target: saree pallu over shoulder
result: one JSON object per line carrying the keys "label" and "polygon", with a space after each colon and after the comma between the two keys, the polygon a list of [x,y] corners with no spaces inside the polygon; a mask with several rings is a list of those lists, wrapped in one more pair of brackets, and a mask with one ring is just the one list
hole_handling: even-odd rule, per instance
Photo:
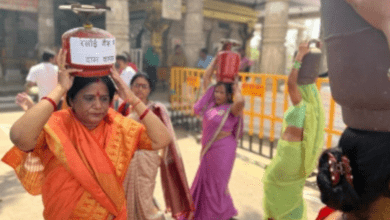
{"label": "saree pallu over shoulder", "polygon": [[[43,201],[45,209],[44,214],[45,219],[108,219],[126,219],[126,203],[122,183],[129,163],[134,152],[138,146],[147,149],[151,149],[151,141],[146,135],[144,126],[130,119],[125,118],[111,109],[105,118],[95,130],[90,131],[75,118],[71,109],[55,112],[44,127],[36,147],[31,153],[25,153],[14,147],[4,156],[3,161],[14,168],[18,177],[27,191],[33,194],[42,193]],[[41,170],[27,166],[28,158],[32,157],[33,165],[40,166]]]}
{"label": "saree pallu over shoulder", "polygon": [[[155,205],[152,200],[155,180],[158,169],[160,167],[161,180],[166,208],[166,209],[172,213],[172,217],[176,219],[183,216],[187,218],[194,211],[193,203],[186,176],[181,154],[176,141],[175,133],[165,106],[159,103],[150,102],[148,106],[160,119],[167,127],[170,134],[174,140],[163,150],[162,161],[157,152],[152,152],[138,151],[134,156],[135,161],[131,162],[130,168],[126,177],[124,187],[125,187],[128,201],[128,219],[145,220],[150,220],[163,219],[162,213],[157,213]],[[129,117],[134,117],[137,119],[139,118],[133,114]]]}
{"label": "saree pallu over shoulder", "polygon": [[161,169],[161,173],[162,185],[166,207],[167,207],[167,210],[171,211],[173,217],[177,219],[182,217],[187,218],[192,214],[194,210],[194,206],[188,183],[185,172],[184,164],[182,158],[180,150],[178,147],[176,136],[168,114],[166,109],[163,105],[159,103],[155,103],[154,108],[154,112],[163,122],[167,127],[169,132],[173,137],[173,142],[171,142],[163,152],[162,158]]}
{"label": "saree pallu over shoulder", "polygon": [[[314,169],[316,164],[317,159],[322,149],[325,125],[325,120],[324,111],[319,92],[314,84],[311,84],[298,87],[302,96],[302,102],[297,106],[291,106],[285,115],[282,132],[284,132],[288,125],[303,124],[303,139],[299,142],[292,142],[281,139],[278,142],[277,153],[267,168],[263,179],[264,185],[264,203],[265,219],[269,218],[280,219],[307,219],[306,212],[306,206],[303,197],[303,190],[306,179]],[[302,115],[293,118],[299,121],[291,122],[292,119],[287,117],[295,110],[299,110],[293,114],[304,114],[302,120]],[[287,123],[286,119],[290,120]]]}
{"label": "saree pallu over shoulder", "polygon": [[214,93],[215,86],[210,86],[205,93],[201,98],[201,99],[197,101],[194,105],[194,110],[195,114],[202,116],[208,107],[213,103],[214,99],[213,93]]}
{"label": "saree pallu over shoulder", "polygon": [[[224,114],[227,113],[229,114],[227,120],[227,126],[224,126],[222,130],[231,126],[233,126],[232,132],[233,136],[237,139],[241,138],[243,134],[243,116],[235,116],[228,112],[232,104],[225,104],[217,107],[214,100],[214,94],[215,86],[210,86],[207,90],[205,94],[194,104],[194,110],[195,114],[203,117],[203,121],[202,142],[203,147],[207,146],[216,132],[218,127],[222,121]],[[209,120],[208,119],[212,119],[208,125],[204,122]],[[218,111],[210,112],[211,107]],[[211,125],[211,121],[214,121],[215,126]]]}

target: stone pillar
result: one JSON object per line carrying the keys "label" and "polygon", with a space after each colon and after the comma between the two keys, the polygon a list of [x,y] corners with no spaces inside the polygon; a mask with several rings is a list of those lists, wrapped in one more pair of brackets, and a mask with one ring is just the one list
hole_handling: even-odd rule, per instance
{"label": "stone pillar", "polygon": [[129,52],[130,50],[129,27],[130,27],[129,12],[129,5],[128,0],[107,0],[106,5],[112,9],[106,13],[106,30],[115,36],[116,40],[116,51],[118,55],[124,52]]}
{"label": "stone pillar", "polygon": [[17,32],[17,12],[13,11],[8,11],[4,20],[4,30],[5,32],[4,47],[1,52],[1,58],[2,58],[0,62],[2,67],[2,76],[0,80],[1,84],[2,83],[6,82],[6,78],[7,78],[6,74],[8,69],[12,69],[16,67],[14,62],[10,61],[13,58],[15,58],[15,52],[14,54],[17,44],[16,46]]}
{"label": "stone pillar", "polygon": [[15,58],[15,54],[14,53],[16,48],[17,32],[17,12],[13,11],[7,11],[7,16],[4,21],[5,25],[4,24],[5,32],[5,58]]}
{"label": "stone pillar", "polygon": [[[297,36],[296,41],[297,49],[298,51],[299,44],[305,40],[306,40],[306,36],[305,31],[306,29],[302,27],[298,27],[297,29],[298,33],[297,31]],[[305,24],[305,20],[298,20],[293,22],[303,25]]]}
{"label": "stone pillar", "polygon": [[187,10],[185,18],[184,36],[185,52],[188,64],[188,66],[193,67],[195,66],[197,61],[199,57],[199,52],[204,46],[205,41],[203,37],[204,37],[203,28],[203,0],[187,0]]}
{"label": "stone pillar", "polygon": [[[259,56],[257,60],[255,60],[253,65],[252,72],[258,73],[262,72],[260,70],[260,64],[261,52],[262,44],[262,40],[261,38],[258,47],[256,48],[259,52]],[[258,34],[261,36],[262,36],[262,28],[263,24],[261,23],[257,23],[254,28],[255,30],[254,36]]]}
{"label": "stone pillar", "polygon": [[38,45],[39,57],[41,57],[42,52],[46,49],[54,50],[55,42],[55,36],[54,15],[54,0],[39,0],[38,11]]}
{"label": "stone pillar", "polygon": [[288,18],[289,0],[267,0],[265,8],[265,16],[263,29],[262,34],[262,48],[260,62],[260,69],[262,73],[275,74],[285,74],[286,57],[285,56],[286,52],[285,43],[286,36],[288,28]]}

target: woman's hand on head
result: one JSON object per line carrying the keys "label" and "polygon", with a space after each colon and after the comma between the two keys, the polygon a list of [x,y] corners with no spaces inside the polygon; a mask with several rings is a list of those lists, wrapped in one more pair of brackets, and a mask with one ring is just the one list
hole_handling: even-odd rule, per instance
{"label": "woman's hand on head", "polygon": [[240,94],[241,92],[241,88],[238,82],[234,82],[233,87],[232,85],[233,89],[232,87],[233,91],[233,94]]}
{"label": "woman's hand on head", "polygon": [[[119,97],[123,99],[123,100],[127,100],[131,102],[133,102],[134,102],[136,98],[133,92],[130,90],[129,85],[126,85],[126,84],[122,79],[114,65],[111,69],[111,77],[116,85],[117,86],[117,90]],[[129,103],[131,104],[133,103]]]}
{"label": "woman's hand on head", "polygon": [[81,69],[69,68],[68,70],[66,67],[67,63],[66,62],[67,51],[62,49],[61,49],[57,57],[57,63],[59,68],[58,75],[58,86],[59,84],[66,93],[71,87],[72,87],[74,79],[74,76],[71,74],[75,72],[80,72],[83,70]]}

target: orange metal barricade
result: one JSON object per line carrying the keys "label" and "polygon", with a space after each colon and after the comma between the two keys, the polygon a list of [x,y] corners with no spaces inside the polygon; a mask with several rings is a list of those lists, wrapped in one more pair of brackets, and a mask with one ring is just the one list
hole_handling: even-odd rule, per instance
{"label": "orange metal barricade", "polygon": [[[245,129],[251,141],[255,134],[261,140],[268,139],[272,145],[277,138],[277,134],[276,127],[280,128],[283,121],[283,114],[290,106],[287,88],[287,75],[262,74],[246,73],[240,73],[241,83],[251,83],[265,87],[265,92],[263,96],[257,97],[250,95],[245,97],[248,102],[244,110],[245,122]],[[193,77],[202,77],[204,73],[204,69],[176,68],[172,68],[170,81],[171,91],[171,110],[178,112],[189,117],[193,117],[193,112],[192,107],[200,88],[194,88],[189,85],[193,81]],[[333,136],[340,136],[343,128],[339,129],[334,128],[335,114],[337,105],[331,96],[329,98],[329,108],[325,110],[327,117],[327,125],[325,129],[326,134],[325,145],[329,149],[332,145]],[[325,85],[329,83],[328,79],[321,78],[317,80],[317,86],[319,90]],[[255,127],[258,127],[258,132],[255,132]],[[286,89],[279,89],[282,85]],[[269,97],[272,99],[269,106]],[[191,79],[187,84],[187,78]],[[283,102],[279,103],[282,98]],[[257,119],[258,123],[254,123]],[[259,109],[256,112],[255,108]],[[266,123],[270,124],[267,127]],[[270,152],[271,156],[272,158],[272,152]]]}

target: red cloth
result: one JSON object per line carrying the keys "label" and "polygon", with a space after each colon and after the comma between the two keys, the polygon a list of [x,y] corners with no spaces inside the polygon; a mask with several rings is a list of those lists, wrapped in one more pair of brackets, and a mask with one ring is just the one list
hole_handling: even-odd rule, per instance
{"label": "red cloth", "polygon": [[124,116],[127,117],[130,113],[130,109],[126,102],[124,102],[119,106],[118,111],[120,113]]}
{"label": "red cloth", "polygon": [[164,106],[159,103],[155,103],[154,106],[153,111],[163,122],[167,126],[170,133],[174,138],[174,141],[170,143],[166,150],[164,152],[162,157],[164,158],[162,162],[160,167],[160,171],[165,202],[167,210],[171,211],[173,219],[180,219],[184,218],[190,220],[192,219],[194,208],[193,200],[190,191],[186,176],[182,157],[181,156],[180,150],[177,145],[176,140],[175,134],[169,117],[168,112]]}
{"label": "red cloth", "polygon": [[333,209],[326,206],[327,207],[322,208],[319,213],[316,219],[317,220],[324,220],[330,215],[336,211],[336,210]]}

